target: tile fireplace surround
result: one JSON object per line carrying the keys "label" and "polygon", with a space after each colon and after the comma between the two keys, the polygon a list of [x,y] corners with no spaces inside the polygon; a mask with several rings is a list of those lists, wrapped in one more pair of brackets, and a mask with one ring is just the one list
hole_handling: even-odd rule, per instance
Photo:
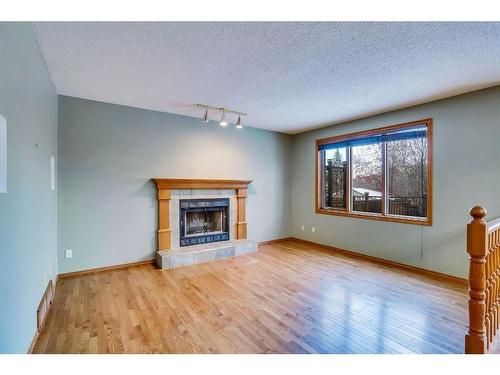
{"label": "tile fireplace surround", "polygon": [[[173,268],[217,260],[223,258],[251,253],[257,251],[257,242],[247,239],[247,228],[245,208],[248,185],[253,181],[249,180],[226,180],[204,179],[173,179],[153,178],[157,188],[158,210],[158,239],[157,264],[164,269]],[[188,199],[196,200],[211,199],[218,199],[224,198],[229,200],[229,240],[189,246],[180,247],[180,201]]]}

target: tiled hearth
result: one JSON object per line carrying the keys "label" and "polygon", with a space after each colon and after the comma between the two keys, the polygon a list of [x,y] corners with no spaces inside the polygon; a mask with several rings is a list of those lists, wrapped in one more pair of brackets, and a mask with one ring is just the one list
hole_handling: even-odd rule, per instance
{"label": "tiled hearth", "polygon": [[[247,224],[245,218],[245,208],[248,184],[252,181],[224,180],[154,179],[158,189],[159,216],[158,221],[158,240],[157,263],[162,268],[173,268],[218,260],[219,259],[251,253],[257,251],[257,243],[246,238],[247,230]],[[210,209],[210,203],[223,202],[229,202],[229,207],[224,212],[224,231],[223,235],[216,234],[212,236],[208,224],[206,231],[199,234],[188,234],[184,231],[181,237],[181,230],[186,228],[187,217],[183,217],[183,226],[180,222],[181,206],[186,207],[186,202],[190,202],[195,209],[199,206],[201,211]],[[195,215],[197,221],[204,217],[201,212]],[[219,242],[201,243],[204,241],[217,241]],[[186,241],[195,237],[197,241]],[[194,246],[189,243],[196,243]],[[191,208],[191,204],[187,205]]]}
{"label": "tiled hearth", "polygon": [[157,252],[157,264],[163,269],[175,268],[190,265],[207,262],[230,257],[253,253],[257,251],[257,242],[250,240],[233,240],[231,241],[215,242],[207,244],[178,248],[166,251],[161,251]]}

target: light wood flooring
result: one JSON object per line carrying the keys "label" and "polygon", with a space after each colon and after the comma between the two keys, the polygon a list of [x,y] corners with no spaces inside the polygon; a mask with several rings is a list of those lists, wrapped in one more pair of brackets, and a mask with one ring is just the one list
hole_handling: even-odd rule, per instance
{"label": "light wood flooring", "polygon": [[34,353],[462,353],[467,312],[466,308],[467,296],[466,287],[456,283],[434,279],[408,271],[354,258],[295,240],[289,240],[261,246],[257,253],[204,264],[169,270],[160,270],[151,265],[143,265],[83,275],[59,280],[53,307],[34,348]]}

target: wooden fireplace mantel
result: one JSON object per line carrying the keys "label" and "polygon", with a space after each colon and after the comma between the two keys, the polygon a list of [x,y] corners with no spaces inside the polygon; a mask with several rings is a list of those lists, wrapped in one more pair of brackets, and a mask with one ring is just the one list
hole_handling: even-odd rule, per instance
{"label": "wooden fireplace mantel", "polygon": [[233,180],[211,179],[180,179],[158,178],[153,178],[157,188],[158,210],[158,251],[168,250],[171,249],[171,236],[169,210],[171,194],[171,189],[236,189],[237,205],[236,239],[247,239],[247,229],[245,203],[248,186],[253,180]]}
{"label": "wooden fireplace mantel", "polygon": [[152,179],[156,184],[158,189],[246,189],[253,180],[233,180],[211,179],[179,179],[157,178]]}

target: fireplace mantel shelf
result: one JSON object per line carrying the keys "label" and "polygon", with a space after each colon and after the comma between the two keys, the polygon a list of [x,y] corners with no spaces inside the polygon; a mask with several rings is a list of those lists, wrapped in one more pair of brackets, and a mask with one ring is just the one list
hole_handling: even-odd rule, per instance
{"label": "fireplace mantel shelf", "polygon": [[253,180],[234,180],[212,179],[181,179],[159,178],[154,178],[152,179],[156,184],[158,189],[246,189]]}

